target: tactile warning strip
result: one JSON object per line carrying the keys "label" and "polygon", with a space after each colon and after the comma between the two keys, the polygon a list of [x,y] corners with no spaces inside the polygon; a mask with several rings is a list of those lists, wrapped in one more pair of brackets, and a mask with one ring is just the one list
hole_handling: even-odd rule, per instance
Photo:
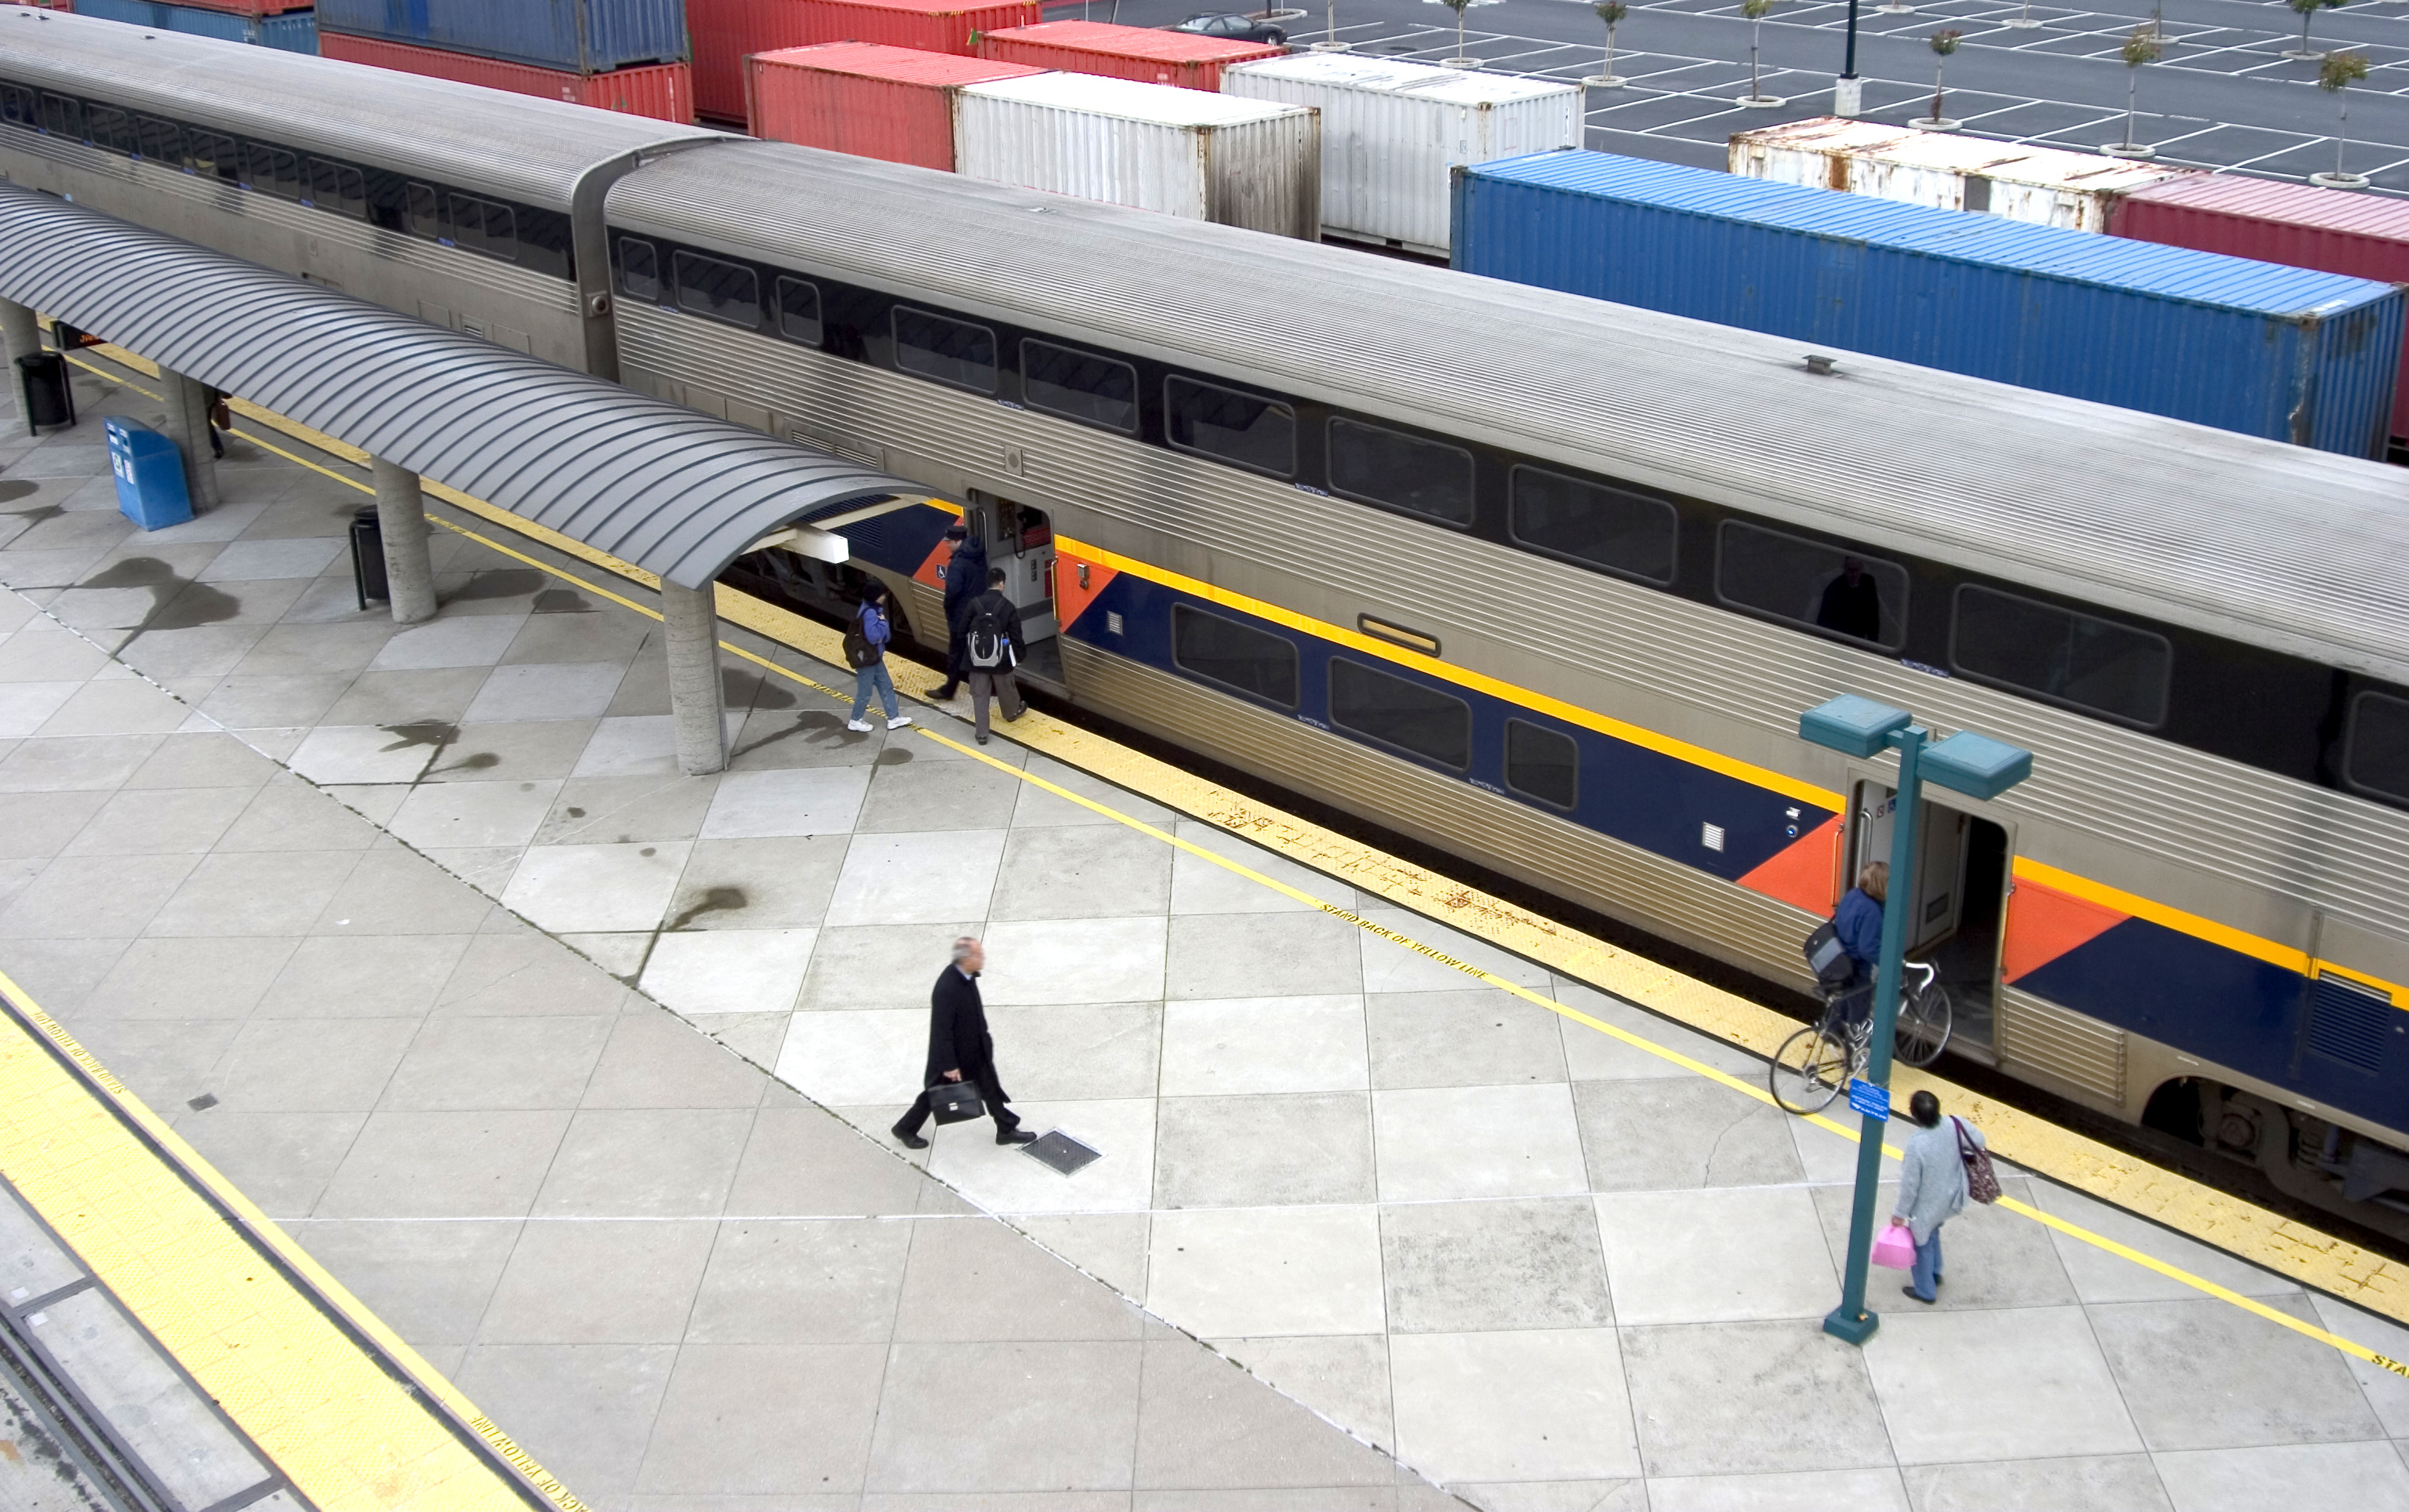
{"label": "tactile warning strip", "polygon": [[507,1442],[474,1447],[461,1429],[440,1418],[404,1373],[426,1370],[397,1339],[379,1340],[382,1361],[348,1331],[382,1332],[370,1315],[6,976],[0,975],[7,1011],[0,1013],[0,1173],[309,1501],[324,1512],[524,1512],[531,1506],[582,1512],[583,1505],[529,1464],[531,1487],[520,1485],[497,1461]]}

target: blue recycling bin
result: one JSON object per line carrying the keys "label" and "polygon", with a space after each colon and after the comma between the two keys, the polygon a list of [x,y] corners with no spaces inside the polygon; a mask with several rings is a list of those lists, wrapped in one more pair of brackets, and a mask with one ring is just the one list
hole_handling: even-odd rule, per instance
{"label": "blue recycling bin", "polygon": [[146,531],[191,521],[193,512],[180,448],[169,438],[123,417],[108,417],[106,422],[108,452],[121,511]]}

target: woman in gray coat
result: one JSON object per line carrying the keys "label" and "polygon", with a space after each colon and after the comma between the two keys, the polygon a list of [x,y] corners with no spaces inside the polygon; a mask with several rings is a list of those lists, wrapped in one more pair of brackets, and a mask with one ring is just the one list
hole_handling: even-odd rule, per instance
{"label": "woman in gray coat", "polygon": [[1944,1222],[1963,1210],[1969,1196],[1968,1179],[1958,1143],[1960,1128],[1975,1148],[1986,1146],[1980,1129],[1957,1119],[1942,1120],[1937,1097],[1929,1090],[1917,1090],[1911,1099],[1908,1112],[1920,1129],[1906,1143],[1897,1204],[1890,1224],[1910,1229],[1916,1255],[1906,1294],[1925,1303],[1935,1303],[1942,1271],[1940,1231]]}

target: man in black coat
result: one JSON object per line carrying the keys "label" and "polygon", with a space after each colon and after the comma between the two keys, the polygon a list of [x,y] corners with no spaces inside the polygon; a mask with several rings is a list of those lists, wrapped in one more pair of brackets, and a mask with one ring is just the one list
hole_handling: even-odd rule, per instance
{"label": "man in black coat", "polygon": [[1006,1145],[1031,1144],[1037,1136],[1021,1130],[1019,1117],[1009,1109],[994,1066],[992,1040],[986,1020],[977,978],[985,960],[980,941],[965,935],[954,943],[951,961],[932,989],[930,1044],[924,1075],[924,1091],[891,1131],[900,1143],[912,1149],[925,1148],[930,1142],[918,1132],[931,1113],[928,1089],[945,1082],[971,1081],[997,1124],[996,1143]]}
{"label": "man in black coat", "polygon": [[965,606],[986,589],[988,569],[985,542],[972,536],[964,524],[959,521],[947,528],[945,538],[954,544],[945,573],[945,607],[949,634],[945,682],[932,696],[941,702],[954,697],[969,671],[966,650]]}

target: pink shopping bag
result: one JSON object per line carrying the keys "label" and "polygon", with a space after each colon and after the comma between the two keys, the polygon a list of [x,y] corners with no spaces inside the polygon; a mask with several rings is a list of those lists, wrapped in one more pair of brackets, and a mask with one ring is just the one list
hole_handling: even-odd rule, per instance
{"label": "pink shopping bag", "polygon": [[1873,1264],[1897,1270],[1910,1270],[1913,1265],[1915,1253],[1911,1231],[1904,1227],[1886,1225],[1876,1237],[1869,1256]]}

